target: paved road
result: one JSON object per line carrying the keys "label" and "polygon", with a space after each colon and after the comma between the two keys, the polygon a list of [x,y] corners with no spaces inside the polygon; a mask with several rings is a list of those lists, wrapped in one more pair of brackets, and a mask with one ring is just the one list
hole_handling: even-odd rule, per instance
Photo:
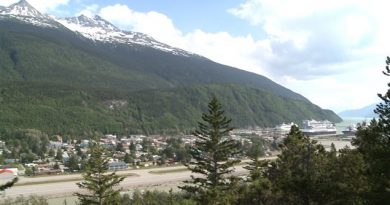
{"label": "paved road", "polygon": [[[30,195],[36,195],[48,197],[68,196],[80,190],[75,183],[79,180],[81,180],[81,176],[78,174],[74,175],[64,175],[44,177],[40,177],[28,178],[20,177],[19,185],[6,190],[5,195],[9,197],[15,197],[19,195],[29,196]],[[126,190],[145,187],[162,185],[163,184],[177,183],[189,179],[191,174],[189,171],[171,172],[161,174],[149,173],[152,171],[182,169],[183,165],[178,167],[157,168],[149,169],[129,170],[117,172],[119,174],[135,174],[132,176],[126,177],[120,186]],[[243,165],[235,167],[235,174],[243,174],[247,172],[243,169]],[[24,183],[32,183],[32,182],[41,184],[33,184],[29,185]],[[73,181],[59,182],[62,180],[71,180]],[[44,182],[52,181],[54,183],[44,183]],[[270,160],[276,157],[271,157]]]}

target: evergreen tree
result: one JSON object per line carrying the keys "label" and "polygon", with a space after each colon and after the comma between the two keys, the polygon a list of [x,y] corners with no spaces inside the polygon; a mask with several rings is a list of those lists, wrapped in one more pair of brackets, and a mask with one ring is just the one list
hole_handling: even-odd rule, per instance
{"label": "evergreen tree", "polygon": [[4,191],[4,190],[9,188],[13,186],[18,180],[18,177],[13,178],[11,181],[9,181],[4,184],[0,185],[0,191]]}
{"label": "evergreen tree", "polygon": [[316,141],[310,139],[309,137],[302,134],[297,126],[292,126],[290,132],[281,145],[281,153],[276,161],[270,163],[271,166],[267,172],[267,176],[272,183],[274,200],[276,204],[300,204],[304,205],[315,204],[320,204],[328,198],[322,193],[323,184],[322,183],[325,175],[324,168],[327,154],[323,146],[316,143]]}
{"label": "evergreen tree", "polygon": [[266,176],[266,172],[268,168],[269,160],[259,160],[259,157],[265,153],[262,148],[262,144],[257,140],[252,140],[253,144],[252,143],[251,151],[249,157],[251,161],[246,164],[249,164],[243,168],[249,170],[248,183],[242,186],[240,192],[240,196],[237,202],[239,204],[245,204],[258,205],[269,204],[267,200],[271,194],[271,183]]}
{"label": "evergreen tree", "polygon": [[72,171],[76,171],[80,170],[80,157],[74,154],[72,154],[66,162],[65,165]]}
{"label": "evergreen tree", "polygon": [[198,128],[194,133],[197,139],[194,146],[190,152],[193,160],[186,164],[187,168],[198,176],[191,176],[192,180],[185,181],[186,185],[180,188],[190,193],[195,194],[195,198],[199,204],[227,204],[226,200],[227,192],[231,186],[231,180],[226,178],[226,174],[232,173],[234,164],[238,163],[240,161],[231,159],[235,154],[239,153],[238,147],[238,143],[229,137],[229,133],[233,128],[230,126],[231,120],[225,116],[221,105],[215,97],[214,97],[208,105],[208,112],[202,115],[203,122],[198,122]]}
{"label": "evergreen tree", "polygon": [[63,160],[63,155],[62,157],[63,153],[61,148],[58,148],[57,151],[55,158],[56,160],[61,161]]}
{"label": "evergreen tree", "polygon": [[120,203],[119,190],[114,188],[126,177],[120,177],[114,172],[110,173],[106,173],[108,170],[108,164],[109,160],[105,153],[106,151],[103,147],[96,143],[95,143],[90,146],[90,152],[91,156],[86,165],[86,169],[83,175],[84,181],[76,184],[82,189],[86,189],[89,193],[85,194],[76,193],[75,195],[79,198],[81,204],[89,205],[93,204],[102,205],[114,205]]}
{"label": "evergreen tree", "polygon": [[116,147],[116,151],[124,152],[125,151],[123,147],[123,144],[121,143],[117,143]]}
{"label": "evergreen tree", "polygon": [[50,149],[48,153],[49,158],[50,157],[54,157],[55,155],[55,151],[52,149]]}
{"label": "evergreen tree", "polygon": [[53,166],[53,169],[60,169],[60,167],[57,161]]}
{"label": "evergreen tree", "polygon": [[124,162],[127,163],[132,163],[134,159],[133,159],[129,153],[126,153],[124,157]]}
{"label": "evergreen tree", "polygon": [[268,167],[265,167],[268,165],[268,161],[265,161],[259,160],[259,156],[260,157],[264,155],[264,151],[262,147],[262,143],[260,140],[256,139],[252,139],[252,145],[248,153],[249,159],[252,160],[246,164],[249,164],[243,168],[247,169],[249,172],[249,179],[250,181],[254,181],[258,179],[263,176],[263,175],[264,170]]}
{"label": "evergreen tree", "polygon": [[[373,204],[389,204],[390,200],[390,89],[383,95],[378,94],[382,101],[383,102],[379,103],[374,111],[379,116],[379,120],[372,120],[368,126],[361,126],[358,130],[354,143],[357,147],[358,151],[362,153],[365,162],[367,166],[367,171],[366,175],[369,177],[370,187],[370,191],[368,192],[367,199]],[[383,72],[386,76],[390,76],[390,58],[387,56],[386,63],[386,70]],[[390,87],[390,82],[387,86]]]}
{"label": "evergreen tree", "polygon": [[132,157],[134,157],[136,152],[136,146],[133,142],[132,140],[131,143],[129,147],[130,151]]}
{"label": "evergreen tree", "polygon": [[356,150],[352,150],[348,148],[340,149],[337,157],[333,157],[335,152],[333,151],[329,152],[328,157],[324,164],[325,164],[324,169],[322,169],[324,177],[322,178],[322,182],[320,183],[322,194],[326,196],[328,204],[366,204],[367,200],[365,199],[364,194],[368,188],[368,182],[367,178],[364,174],[365,166],[362,154]]}

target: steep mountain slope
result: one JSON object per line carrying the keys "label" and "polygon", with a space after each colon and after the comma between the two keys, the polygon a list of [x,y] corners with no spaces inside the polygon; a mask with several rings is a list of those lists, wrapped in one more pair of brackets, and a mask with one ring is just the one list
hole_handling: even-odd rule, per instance
{"label": "steep mountain slope", "polygon": [[29,5],[25,0],[0,10],[0,125],[3,129],[36,128],[52,133],[81,133],[86,130],[94,130],[123,133],[136,132],[157,133],[161,131],[167,132],[188,130],[194,127],[211,96],[216,95],[221,98],[229,114],[235,121],[235,125],[240,127],[253,126],[272,126],[287,121],[299,121],[305,119],[328,119],[336,122],[341,119],[331,111],[326,111],[311,103],[304,97],[277,84],[265,77],[213,62],[201,56],[163,44],[144,34],[134,32],[122,31],[98,16],[91,18],[83,16],[58,20],[41,14]]}
{"label": "steep mountain slope", "polygon": [[245,127],[262,126],[271,127],[282,122],[291,121],[299,122],[303,119],[315,119],[339,121],[338,117],[331,111],[323,110],[317,106],[297,100],[279,97],[257,89],[232,84],[206,85],[161,90],[157,89],[152,90],[128,92],[127,93],[102,89],[90,89],[61,85],[50,85],[38,83],[18,83],[0,89],[0,133],[2,128],[16,129],[33,127],[49,133],[68,133],[80,134],[87,130],[99,130],[103,132],[120,133],[142,133],[150,134],[163,132],[168,133],[191,130],[200,118],[203,111],[207,110],[207,103],[213,95],[218,96],[228,115],[233,118],[233,126],[238,127]]}
{"label": "steep mountain slope", "polygon": [[[75,31],[88,39],[84,39],[64,27],[57,22],[53,22],[52,18],[41,14],[37,16],[44,19],[41,21],[48,21],[52,22],[52,26],[45,27],[25,19],[14,18],[14,14],[5,14],[0,16],[3,20],[0,29],[30,35],[53,42],[60,42],[70,44],[75,47],[88,53],[117,65],[121,67],[160,77],[174,85],[183,86],[208,83],[237,83],[265,90],[278,95],[308,101],[304,97],[281,86],[262,76],[219,64],[211,61],[205,58],[158,42],[146,35],[134,32],[121,31],[109,23],[98,17],[94,19],[90,19],[84,16],[76,18],[68,18],[66,25],[70,28],[76,28]],[[20,4],[26,6],[25,10],[31,10],[33,11],[21,13],[40,13],[30,6],[26,1],[22,1],[9,7],[21,7],[16,5]],[[132,34],[126,35],[122,38],[118,38],[116,33]],[[18,25],[15,19],[20,20]],[[30,18],[36,19],[35,15]],[[64,23],[64,19],[59,21]],[[26,18],[29,16],[22,16]]]}
{"label": "steep mountain slope", "polygon": [[14,22],[8,22],[0,21],[0,56],[2,60],[0,63],[0,84],[9,81],[16,81],[43,82],[61,84],[68,84],[91,87],[114,88],[130,89],[133,90],[166,87],[170,86],[170,83],[158,77],[144,74],[140,71],[124,68],[104,59],[97,55],[91,55],[89,50],[93,51],[94,46],[89,43],[82,40],[73,33],[66,30],[54,30],[50,28],[37,28],[31,25],[25,25]]}
{"label": "steep mountain slope", "polygon": [[158,42],[149,36],[141,33],[135,32],[122,31],[100,17],[96,16],[92,19],[82,15],[82,16],[58,20],[68,28],[79,33],[85,37],[93,40],[97,46],[101,48],[105,55],[111,56],[109,60],[115,59],[115,62],[123,66],[130,66],[134,68],[141,67],[142,70],[160,76],[174,84],[185,85],[189,85],[207,83],[236,83],[266,90],[282,96],[303,100],[307,100],[302,96],[275,83],[265,77],[227,66],[215,63],[204,57]]}

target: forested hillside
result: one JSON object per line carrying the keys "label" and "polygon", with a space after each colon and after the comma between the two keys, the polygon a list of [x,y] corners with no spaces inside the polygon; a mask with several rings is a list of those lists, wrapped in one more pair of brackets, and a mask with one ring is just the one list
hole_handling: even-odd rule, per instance
{"label": "forested hillside", "polygon": [[302,96],[287,89],[262,76],[219,64],[197,55],[183,56],[173,54],[145,46],[91,41],[63,27],[55,28],[38,27],[11,19],[0,19],[0,127],[4,130],[14,130],[20,128],[35,128],[51,134],[81,134],[89,129],[107,133],[161,133],[184,132],[192,130],[210,98],[215,95],[220,98],[230,116],[235,119],[233,126],[239,127],[262,126],[274,126],[280,123],[294,121],[299,123],[302,119],[326,119],[336,122],[340,121],[339,117],[331,111],[321,109]]}

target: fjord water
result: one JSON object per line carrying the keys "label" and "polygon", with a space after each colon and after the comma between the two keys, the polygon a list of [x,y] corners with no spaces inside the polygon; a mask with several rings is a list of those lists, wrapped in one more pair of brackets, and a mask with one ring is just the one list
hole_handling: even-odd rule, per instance
{"label": "fjord water", "polygon": [[337,132],[337,134],[342,134],[342,131],[348,127],[349,126],[353,125],[357,125],[359,122],[360,124],[364,122],[368,123],[373,119],[371,118],[343,118],[343,121],[335,124]]}

